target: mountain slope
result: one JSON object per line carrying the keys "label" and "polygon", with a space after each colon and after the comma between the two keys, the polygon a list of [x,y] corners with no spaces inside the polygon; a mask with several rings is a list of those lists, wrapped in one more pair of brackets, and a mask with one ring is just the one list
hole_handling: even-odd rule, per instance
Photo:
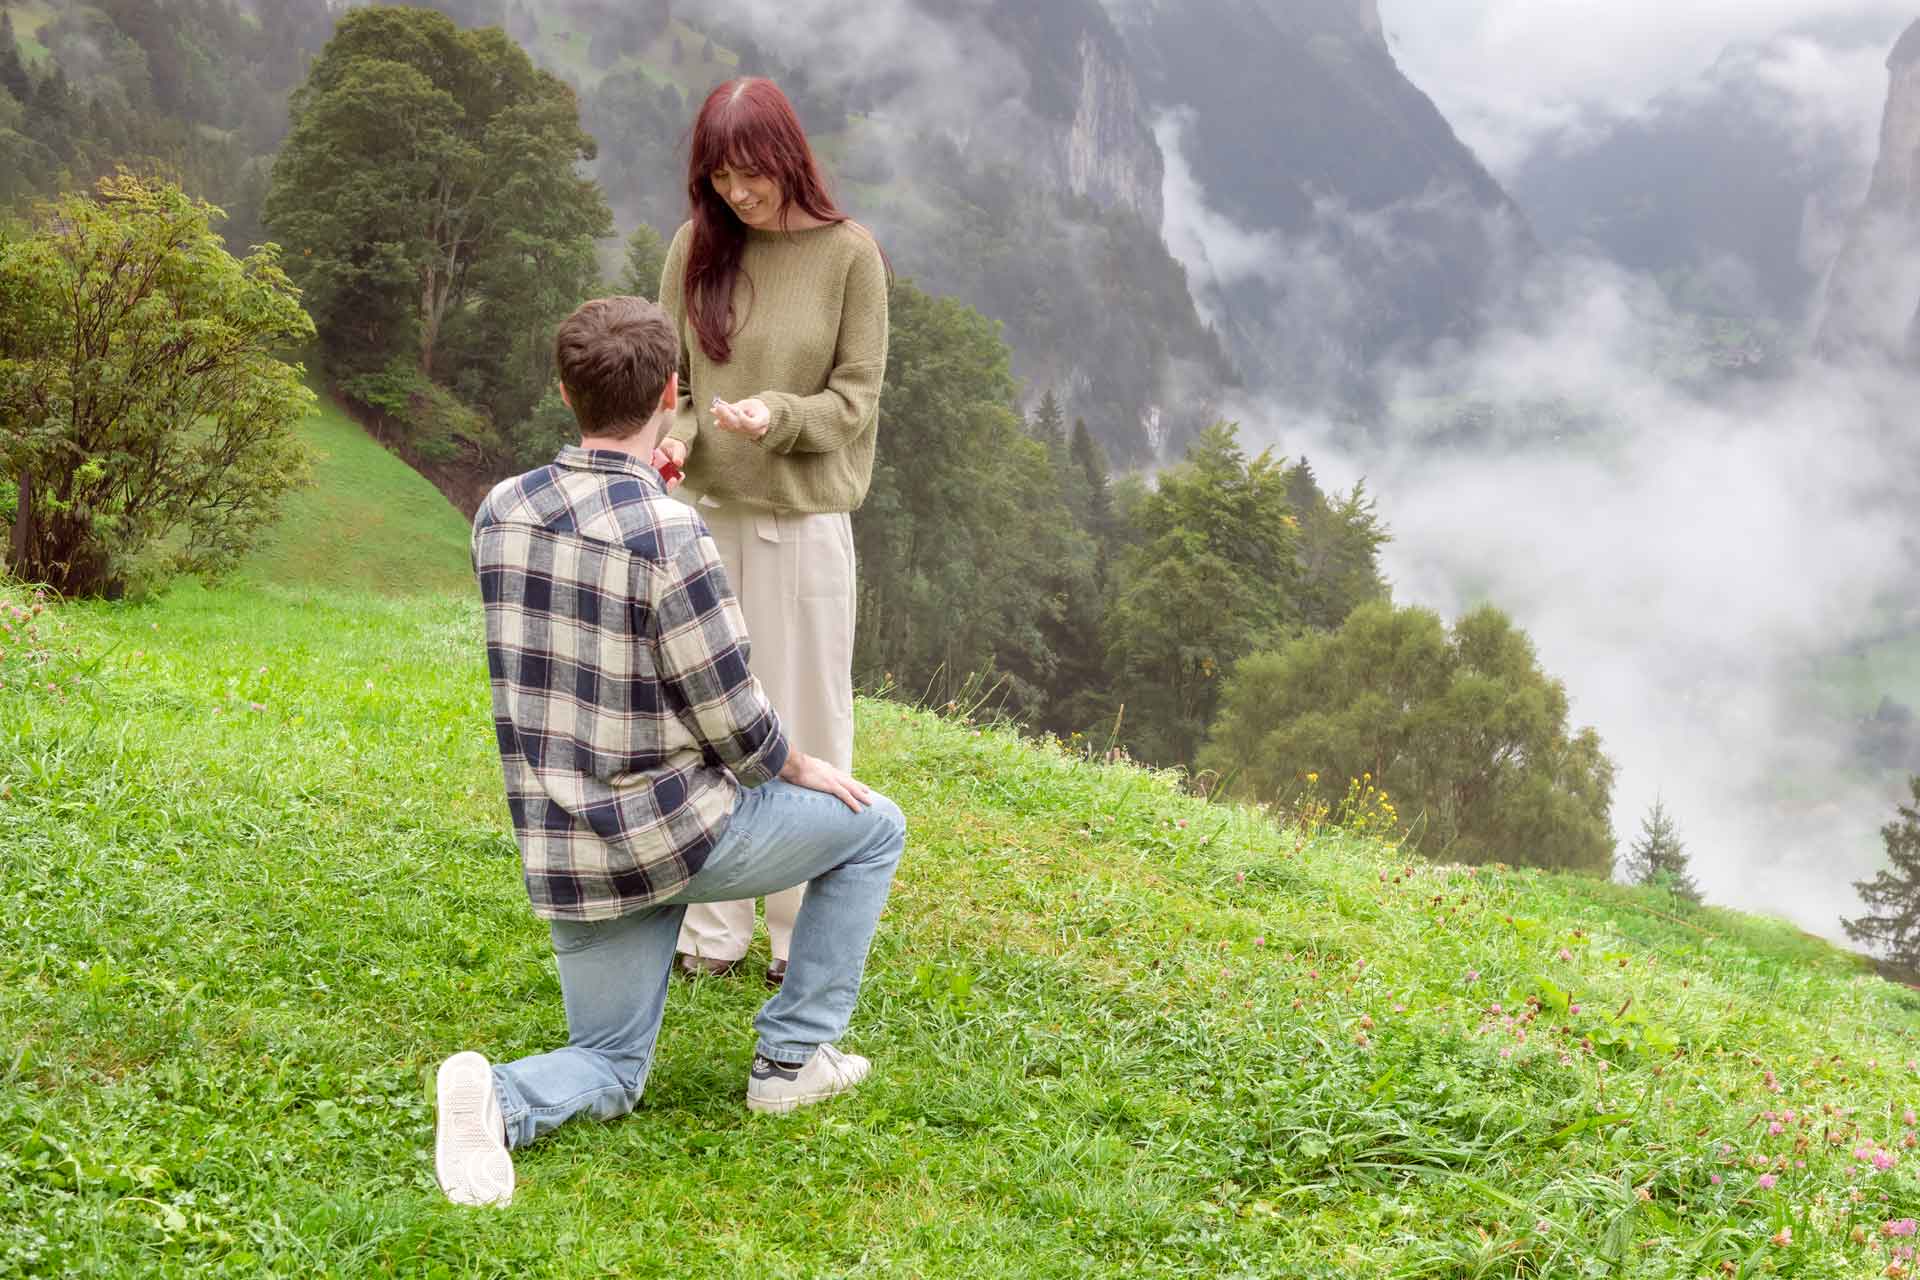
{"label": "mountain slope", "polygon": [[0,1271],[155,1277],[283,1273],[523,1275],[1199,1276],[1698,1275],[1768,1263],[1782,1276],[1880,1275],[1920,1194],[1909,1114],[1920,1102],[1920,998],[1790,927],[1584,880],[1407,863],[1380,843],[1184,797],[1172,782],[883,703],[861,702],[859,769],[909,814],[912,844],[879,934],[849,1046],[874,1057],[875,1074],[854,1096],[772,1123],[741,1107],[756,984],[677,981],[641,1111],[615,1124],[578,1123],[519,1156],[515,1205],[495,1214],[444,1205],[431,1177],[431,1072],[442,1055],[473,1045],[505,1058],[558,1044],[565,1024],[545,931],[528,911],[499,790],[477,604],[467,595],[396,600],[235,588],[55,611],[50,680],[0,689],[0,827],[0,1119]]}
{"label": "mountain slope", "polygon": [[1611,121],[1585,121],[1535,149],[1508,184],[1544,240],[1555,247],[1583,246],[1633,270],[1657,274],[1680,306],[1768,320],[1795,331],[1802,326],[1832,261],[1831,233],[1864,186],[1868,161],[1838,102],[1807,87],[1830,88],[1824,76],[1850,70],[1892,37],[1875,29],[1788,33],[1763,43],[1731,47],[1699,77],[1664,94],[1639,115]]}
{"label": "mountain slope", "polygon": [[[1183,217],[1225,219],[1194,238],[1211,260],[1194,265],[1202,299],[1225,324],[1233,354],[1256,383],[1353,397],[1364,395],[1375,362],[1394,354],[1420,355],[1438,340],[1471,336],[1488,292],[1510,255],[1529,252],[1532,237],[1516,207],[1457,137],[1429,98],[1404,77],[1387,48],[1374,0],[1311,0],[1279,6],[1250,0],[1112,0],[1155,109],[1170,113],[1162,125],[1163,145],[1174,144],[1196,185]],[[1219,245],[1236,234],[1254,242],[1224,256]]]}
{"label": "mountain slope", "polygon": [[1878,156],[1868,197],[1831,276],[1820,334],[1820,348],[1833,357],[1862,352],[1890,355],[1920,367],[1920,21],[1916,21],[1900,39],[1887,59],[1890,81]]}

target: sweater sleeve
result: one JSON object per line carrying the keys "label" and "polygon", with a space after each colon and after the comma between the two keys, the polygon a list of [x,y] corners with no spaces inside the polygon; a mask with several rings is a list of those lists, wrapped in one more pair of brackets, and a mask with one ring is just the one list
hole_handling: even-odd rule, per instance
{"label": "sweater sleeve", "polygon": [[832,453],[846,447],[874,421],[885,374],[888,344],[888,294],[885,264],[877,245],[868,240],[849,268],[833,367],[824,390],[812,396],[766,390],[759,395],[770,411],[770,425],[760,444],[774,453]]}
{"label": "sweater sleeve", "polygon": [[691,223],[683,225],[675,235],[665,260],[658,295],[660,304],[673,324],[675,334],[681,337],[678,370],[678,398],[673,424],[667,433],[668,438],[682,440],[691,451],[699,431],[698,416],[693,407],[690,370],[690,354],[686,334],[685,274],[691,227]]}

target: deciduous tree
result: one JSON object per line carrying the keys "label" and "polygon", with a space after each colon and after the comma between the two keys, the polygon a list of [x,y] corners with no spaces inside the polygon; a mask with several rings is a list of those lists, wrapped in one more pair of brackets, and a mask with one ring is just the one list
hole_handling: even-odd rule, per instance
{"label": "deciduous tree", "polygon": [[1613,769],[1592,729],[1570,730],[1566,689],[1542,670],[1527,636],[1496,608],[1484,607],[1461,618],[1450,633],[1433,612],[1376,603],[1357,608],[1337,632],[1308,634],[1240,662],[1201,763],[1228,779],[1238,795],[1262,801],[1290,798],[1315,785],[1339,791],[1349,779],[1366,778],[1388,793],[1424,852],[1466,862],[1502,861],[1610,875],[1614,844],[1609,824]]}
{"label": "deciduous tree", "polygon": [[563,82],[535,68],[523,49],[498,28],[462,31],[443,15],[417,8],[374,7],[348,11],[293,99],[293,130],[275,165],[265,220],[288,249],[290,269],[307,293],[331,365],[359,372],[382,365],[398,348],[416,352],[423,373],[435,375],[442,328],[463,307],[498,305],[525,316],[522,297],[490,299],[477,289],[484,279],[518,279],[525,273],[489,270],[503,260],[578,262],[581,244],[611,233],[611,216],[597,186],[574,167],[596,155],[593,139],[582,130],[573,93]]}

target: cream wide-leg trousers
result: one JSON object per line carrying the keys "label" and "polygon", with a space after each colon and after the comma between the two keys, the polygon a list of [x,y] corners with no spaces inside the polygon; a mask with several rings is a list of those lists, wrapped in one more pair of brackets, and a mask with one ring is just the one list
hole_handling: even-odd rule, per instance
{"label": "cream wide-leg trousers", "polygon": [[[696,508],[707,523],[742,609],[751,644],[750,666],[782,720],[791,746],[847,770],[853,765],[852,659],[855,623],[855,556],[849,514],[776,512],[682,494],[676,495]],[[754,930],[754,901],[742,901],[688,905],[678,942],[679,952],[726,961],[744,958]],[[786,960],[804,885],[766,897],[766,920],[773,959]]]}

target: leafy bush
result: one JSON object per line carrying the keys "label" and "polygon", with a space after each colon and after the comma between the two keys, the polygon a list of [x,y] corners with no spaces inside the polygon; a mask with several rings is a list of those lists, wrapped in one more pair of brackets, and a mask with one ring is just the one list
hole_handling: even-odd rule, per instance
{"label": "leafy bush", "polygon": [[378,434],[406,454],[423,463],[450,461],[471,450],[490,457],[501,452],[502,442],[490,423],[446,388],[427,378],[410,358],[403,356],[395,358],[379,371],[346,379],[341,385],[341,392],[378,414]]}
{"label": "leafy bush", "polygon": [[53,205],[41,231],[0,245],[0,417],[9,427],[0,440],[0,471],[17,479],[11,571],[69,594],[112,593],[135,574],[218,573],[232,566],[275,513],[279,497],[305,479],[308,455],[294,430],[313,402],[298,369],[278,354],[311,338],[314,329],[269,245],[241,261],[228,253],[212,225],[218,211],[167,183],[123,175],[100,182],[97,199],[75,194]]}

